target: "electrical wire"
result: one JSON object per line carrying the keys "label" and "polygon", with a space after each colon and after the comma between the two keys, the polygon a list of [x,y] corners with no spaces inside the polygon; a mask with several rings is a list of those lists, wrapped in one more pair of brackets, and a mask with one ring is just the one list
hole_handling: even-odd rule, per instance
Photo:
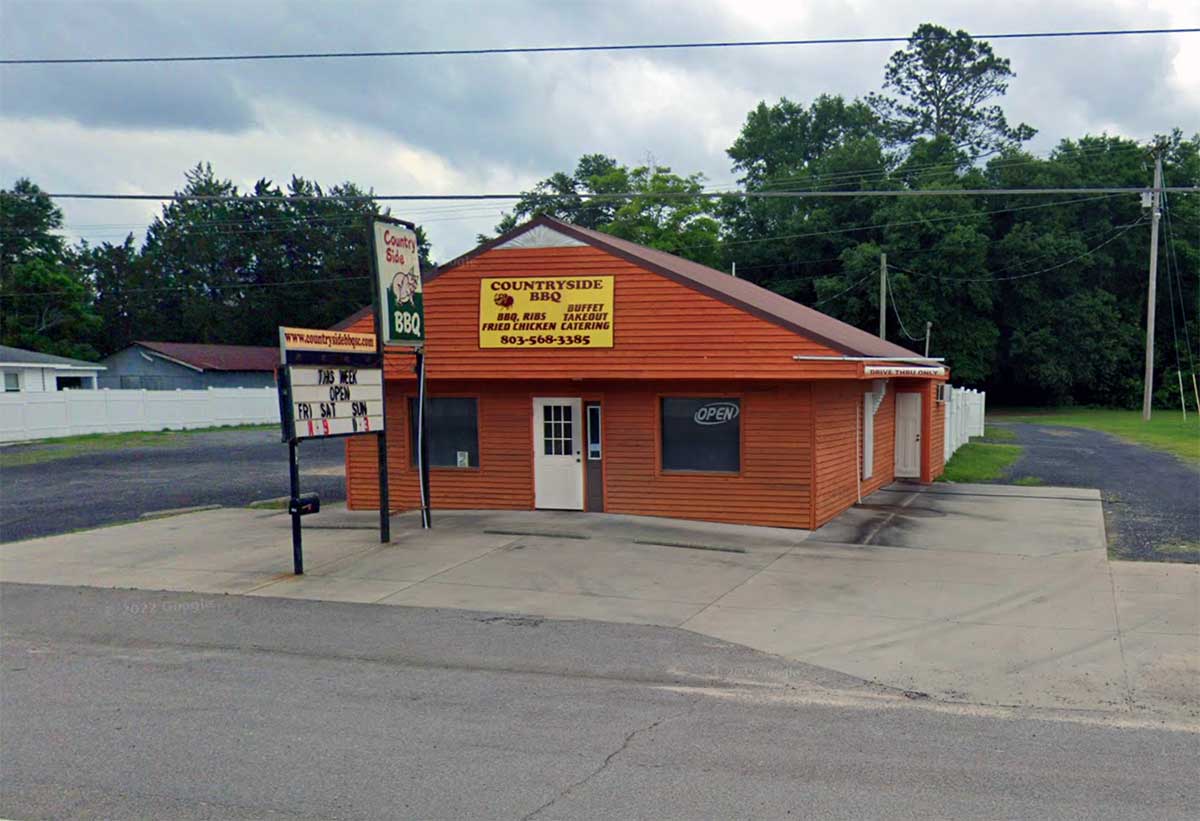
{"label": "electrical wire", "polygon": [[1183,275],[1174,248],[1171,212],[1167,197],[1163,194],[1164,233],[1167,239],[1168,275],[1170,276],[1172,261],[1176,283],[1179,292],[1183,331],[1190,373],[1195,373],[1195,366],[1192,354],[1192,347],[1187,319],[1186,304],[1183,288]]}
{"label": "electrical wire", "polygon": [[814,302],[811,307],[816,307],[831,301],[861,286],[872,275],[868,274],[855,282],[843,290],[837,293]]}
{"label": "electrical wire", "polygon": [[1117,233],[1094,247],[1076,256],[1055,265],[1031,272],[1024,273],[1012,276],[997,276],[993,274],[983,277],[948,277],[935,274],[923,274],[907,270],[896,268],[900,272],[915,276],[923,276],[937,279],[942,282],[997,282],[1018,280],[1040,275],[1064,267],[1090,255],[1118,239],[1134,228],[1145,223],[1145,218],[1140,218],[1136,221],[1120,227]]}
{"label": "electrical wire", "polygon": [[[344,282],[368,280],[372,277],[365,275],[323,278],[278,280],[273,282],[225,283],[213,284],[209,283],[175,286],[167,286],[140,288],[116,289],[109,291],[97,290],[97,296],[102,298],[105,293],[131,294],[140,293],[160,293],[190,291],[207,292],[205,291],[250,288],[286,287],[300,284]],[[76,293],[76,291],[59,291],[0,293],[0,299],[16,300],[25,297],[67,295]]]}
{"label": "electrical wire", "polygon": [[918,342],[924,339],[920,337],[915,337],[910,334],[905,327],[898,308],[897,302],[894,297],[895,291],[892,282],[890,272],[885,270],[884,275],[886,286],[886,297],[890,297],[890,302],[895,316],[902,332],[905,337],[911,341]]}
{"label": "electrical wire", "polygon": [[[884,36],[700,42],[652,43],[559,46],[487,47],[486,48],[268,53],[250,53],[223,55],[172,55],[125,57],[11,58],[0,59],[0,65],[54,65],[176,63],[291,60],[370,58],[470,56],[563,53],[650,51],[828,45],[907,43],[920,39],[910,36]],[[1148,28],[1074,31],[1059,30],[1039,32],[1001,33],[971,35],[976,39],[996,40],[1005,39],[1059,39],[1063,38],[1185,34],[1200,32],[1200,28]]]}
{"label": "electrical wire", "polygon": [[[637,191],[597,193],[579,192],[566,195],[540,195],[547,199],[571,198],[586,201],[645,199],[745,199],[872,198],[936,197],[1020,195],[1024,196],[1070,194],[1139,194],[1149,191],[1184,193],[1200,193],[1200,185],[1187,186],[1164,186],[1158,189],[1140,186],[1080,187],[926,189],[810,190],[762,191],[757,190],[715,191],[667,191],[653,192]],[[315,195],[292,196],[288,198],[291,202],[324,201],[362,202],[371,201],[503,201],[524,199],[528,193],[507,193]],[[281,197],[251,195],[138,194],[60,192],[45,194],[53,199],[181,202],[280,201]]]}
{"label": "electrical wire", "polygon": [[[931,173],[938,171],[956,171],[965,165],[960,162],[942,162],[913,165],[905,165],[867,171],[850,171],[815,174],[811,173],[772,177],[761,185],[760,190],[766,190],[768,186],[784,185],[793,182],[813,180],[815,185],[806,190],[821,190],[826,187],[864,181],[868,179],[880,179],[899,174],[907,175],[918,172]],[[967,164],[970,169],[985,172],[997,169],[1069,160],[1081,156],[1089,159],[1096,155],[1104,155],[1116,151],[1134,150],[1145,151],[1144,140],[1129,138],[1131,142],[1123,142],[1116,145],[1090,146],[1080,146],[1058,156],[1053,155],[1062,150],[1061,146],[1048,151],[1044,157],[1033,154],[1029,159],[993,160],[981,168]],[[714,189],[731,187],[734,183],[710,187]],[[827,184],[816,185],[819,181]]]}

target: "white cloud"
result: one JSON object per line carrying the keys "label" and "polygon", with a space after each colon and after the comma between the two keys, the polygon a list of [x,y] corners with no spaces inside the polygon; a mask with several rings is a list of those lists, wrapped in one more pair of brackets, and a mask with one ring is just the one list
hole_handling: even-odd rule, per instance
{"label": "white cloud", "polygon": [[[294,173],[328,185],[348,180],[381,193],[518,190],[573,163],[581,153],[601,151],[633,164],[652,157],[682,173],[703,171],[717,184],[732,178],[724,151],[739,131],[746,113],[759,99],[808,101],[821,92],[857,97],[878,87],[893,44],[556,55],[147,66],[0,68],[0,183],[26,175],[48,190],[156,192],[180,188],[185,170],[202,160],[245,187],[261,176],[284,182]],[[335,48],[384,49],[544,44],[904,35],[926,20],[979,32],[1195,25],[1191,5],[1165,0],[963,2],[959,0],[901,3],[867,0],[659,2],[465,4],[450,2],[386,5],[256,2],[248,16],[244,0],[162,4],[10,2],[0,32],[0,51],[14,55],[217,53]],[[1010,58],[1017,74],[1003,103],[1012,121],[1027,121],[1041,131],[1032,147],[1045,151],[1062,138],[1106,131],[1141,137],[1178,125],[1193,131],[1200,122],[1200,37],[1174,36],[1067,40],[993,41],[996,52]],[[393,206],[393,210],[425,223],[443,260],[471,247],[476,233],[490,231],[504,204],[443,203]],[[157,204],[64,201],[68,221],[93,240],[112,239],[125,227],[139,235]]]}

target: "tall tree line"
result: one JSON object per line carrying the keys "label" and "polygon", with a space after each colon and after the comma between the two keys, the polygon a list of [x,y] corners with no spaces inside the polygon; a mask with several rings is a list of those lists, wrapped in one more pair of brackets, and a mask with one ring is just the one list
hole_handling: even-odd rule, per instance
{"label": "tall tree line", "polygon": [[[922,352],[926,322],[932,323],[931,355],[945,357],[957,384],[986,388],[994,399],[1005,403],[1135,406],[1140,399],[1147,290],[1149,215],[1134,195],[988,196],[873,198],[659,198],[656,211],[643,207],[635,224],[610,201],[579,196],[608,193],[616,171],[641,179],[646,169],[627,168],[608,156],[583,156],[574,172],[555,174],[530,191],[496,230],[538,213],[546,213],[723,268],[864,329],[878,329],[880,254],[889,258],[888,339]],[[806,104],[785,98],[753,108],[727,153],[743,187],[750,191],[814,191],[1115,187],[1148,187],[1153,163],[1145,145],[1106,135],[1062,140],[1047,157],[1036,157],[1021,147],[1037,132],[1027,124],[1010,125],[999,103],[1014,72],[985,42],[926,23],[887,62],[882,90],[855,100],[824,94]],[[1179,407],[1177,369],[1188,382],[1199,341],[1200,195],[1170,196],[1160,241],[1156,347],[1157,403]],[[1187,138],[1177,129],[1160,138],[1167,183],[1200,185],[1200,133]],[[704,189],[701,175],[677,176],[662,168],[656,172],[696,193]],[[632,185],[642,201],[652,204],[654,192]]]}
{"label": "tall tree line", "polygon": [[[1001,403],[1135,405],[1140,398],[1149,219],[1138,197],[1125,195],[750,198],[705,196],[705,177],[659,165],[627,165],[598,152],[534,185],[495,228],[500,233],[541,212],[736,273],[865,329],[877,328],[880,253],[889,259],[888,338],[920,352],[927,321],[932,324],[931,355],[946,357],[957,383],[986,388]],[[68,247],[57,234],[63,215],[30,180],[0,193],[0,336],[5,344],[83,357],[107,354],[137,338],[273,345],[279,323],[330,326],[370,300],[367,223],[379,208],[369,200],[338,199],[364,193],[350,182],[328,189],[296,176],[284,187],[262,179],[245,196],[205,164],[188,171],[182,194],[231,196],[229,201],[181,200],[165,205],[142,241]],[[1010,124],[1000,104],[1013,73],[1008,61],[968,34],[925,24],[885,64],[882,87],[858,100],[823,94],[810,101],[763,101],[750,111],[727,153],[741,185],[750,192],[1111,187],[1145,187],[1150,182],[1151,160],[1145,145],[1108,135],[1064,139],[1044,158],[1022,148],[1036,131],[1026,123]],[[1156,363],[1158,403],[1178,405],[1177,370],[1190,375],[1200,339],[1200,195],[1168,196],[1160,247]],[[1177,129],[1161,138],[1167,183],[1200,185],[1200,133],[1187,137]],[[422,265],[430,266],[422,233]]]}
{"label": "tall tree line", "polygon": [[[328,328],[371,301],[368,225],[381,212],[374,201],[356,198],[366,193],[350,182],[327,189],[312,181],[295,176],[284,188],[262,179],[243,195],[232,182],[219,178],[209,164],[201,164],[187,172],[182,195],[232,197],[227,200],[178,199],[166,205],[150,225],[140,246],[130,234],[123,242],[67,246],[56,232],[63,227],[62,213],[34,183],[23,179],[0,195],[0,337],[6,345],[92,359],[118,350],[138,339],[234,344],[275,345],[279,323]],[[422,265],[429,266],[429,243],[418,228]]]}

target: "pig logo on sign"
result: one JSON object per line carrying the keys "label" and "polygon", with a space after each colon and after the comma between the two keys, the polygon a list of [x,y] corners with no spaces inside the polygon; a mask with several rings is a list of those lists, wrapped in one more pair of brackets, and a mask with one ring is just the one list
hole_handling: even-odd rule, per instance
{"label": "pig logo on sign", "polygon": [[408,272],[400,272],[394,276],[390,286],[396,301],[396,305],[400,306],[413,301],[418,291],[419,283],[416,275]]}
{"label": "pig logo on sign", "polygon": [[503,308],[511,308],[514,303],[514,298],[510,295],[506,293],[497,293],[494,297],[495,304]]}

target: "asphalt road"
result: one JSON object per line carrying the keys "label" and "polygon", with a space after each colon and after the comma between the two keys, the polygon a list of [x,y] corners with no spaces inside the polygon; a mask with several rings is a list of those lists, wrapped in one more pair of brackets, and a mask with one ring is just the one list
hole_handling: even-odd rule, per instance
{"label": "asphalt road", "polygon": [[[285,496],[289,493],[287,449],[275,429],[240,429],[236,430],[178,434],[168,445],[126,448],[3,468],[0,477],[0,541],[13,541],[137,519],[144,512],[212,504],[229,506]],[[344,501],[344,439],[304,442],[300,447],[303,491],[319,493],[323,501]]]}
{"label": "asphalt road", "polygon": [[1111,435],[1088,429],[1020,423],[1006,423],[1002,425],[1014,431],[1024,451],[1005,476],[1007,481],[1028,476],[1038,477],[1045,485],[1099,488],[1102,495],[1110,548],[1118,558],[1196,561],[1195,554],[1162,553],[1164,545],[1200,544],[1200,471],[1171,455],[1124,442]]}
{"label": "asphalt road", "polygon": [[1189,818],[1200,801],[1200,734],[1140,724],[1116,726],[1088,714],[1050,719],[1009,711],[911,700],[835,674],[673,629],[364,605],[4,584],[0,589],[4,610],[0,816],[14,818],[327,818],[474,818],[988,817]]}

